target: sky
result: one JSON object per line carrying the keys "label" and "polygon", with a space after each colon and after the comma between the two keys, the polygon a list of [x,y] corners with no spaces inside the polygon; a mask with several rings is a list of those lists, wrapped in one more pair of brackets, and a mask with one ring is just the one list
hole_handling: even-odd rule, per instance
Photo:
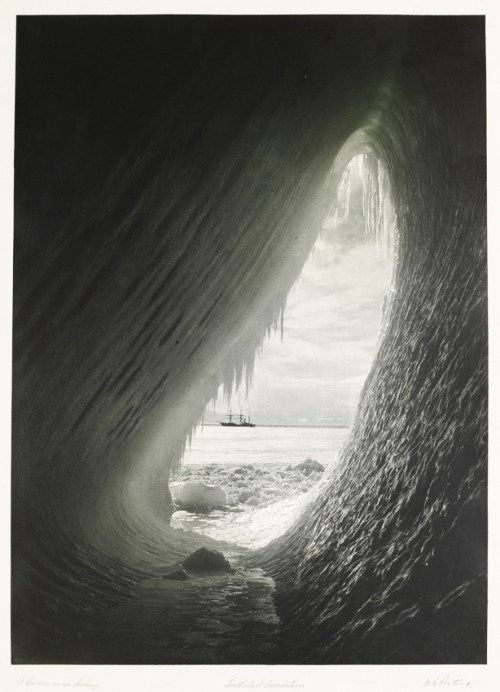
{"label": "sky", "polygon": [[322,231],[297,283],[289,294],[285,311],[283,340],[279,331],[265,341],[261,355],[256,361],[252,385],[246,398],[244,390],[232,397],[229,405],[224,401],[221,387],[217,400],[206,408],[205,423],[218,422],[231,410],[234,414],[241,411],[258,425],[295,425],[348,426],[352,421],[362,387],[374,358],[380,325],[382,300],[389,287],[388,269],[382,253],[378,251],[375,237],[366,233],[362,209],[362,188],[358,162],[354,161],[350,168],[350,215],[336,224],[333,215],[326,219]]}

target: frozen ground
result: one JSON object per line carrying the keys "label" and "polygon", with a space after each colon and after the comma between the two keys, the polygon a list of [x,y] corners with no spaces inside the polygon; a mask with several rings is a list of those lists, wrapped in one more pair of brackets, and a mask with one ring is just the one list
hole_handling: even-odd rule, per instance
{"label": "frozen ground", "polygon": [[188,480],[200,480],[208,485],[221,487],[225,491],[227,503],[224,507],[215,509],[179,509],[172,515],[172,527],[200,533],[214,538],[250,548],[259,548],[285,531],[308,499],[308,492],[318,486],[326,472],[305,472],[288,464],[277,464],[230,466],[213,464],[205,466],[192,465],[185,468],[171,484],[172,488]]}

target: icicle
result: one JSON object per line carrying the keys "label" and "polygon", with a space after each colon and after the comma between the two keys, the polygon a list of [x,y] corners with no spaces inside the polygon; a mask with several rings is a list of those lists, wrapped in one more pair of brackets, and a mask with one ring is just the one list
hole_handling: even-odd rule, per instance
{"label": "icicle", "polygon": [[363,167],[362,171],[363,193],[363,212],[367,233],[375,235],[378,244],[381,210],[381,195],[379,175],[379,163],[378,159],[373,153],[363,155]]}
{"label": "icicle", "polygon": [[350,175],[349,166],[347,166],[343,173],[342,177],[337,189],[334,219],[334,224],[337,225],[340,220],[346,219],[349,215],[350,189]]}
{"label": "icicle", "polygon": [[366,232],[375,236],[379,258],[384,258],[389,274],[389,279],[392,283],[395,246],[397,235],[395,228],[393,207],[388,175],[382,162],[372,153],[362,155],[363,213],[365,220]]}
{"label": "icicle", "polygon": [[[245,385],[246,389],[245,398],[248,399],[248,395],[250,390],[253,379],[254,370],[255,364],[255,351],[253,351],[246,365],[245,372]],[[260,351],[262,349],[262,345],[259,348]]]}
{"label": "icicle", "polygon": [[287,294],[284,294],[282,298],[281,304],[279,309],[280,311],[279,315],[280,319],[280,333],[281,343],[283,343],[284,333],[284,320],[287,302]]}
{"label": "icicle", "polygon": [[234,372],[233,381],[235,385],[235,391],[238,392],[241,384],[243,373],[244,363],[240,360],[236,365],[234,369]]}

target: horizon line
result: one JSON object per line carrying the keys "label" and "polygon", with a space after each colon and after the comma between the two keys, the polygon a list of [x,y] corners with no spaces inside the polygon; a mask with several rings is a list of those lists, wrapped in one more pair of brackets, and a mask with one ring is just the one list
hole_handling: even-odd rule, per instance
{"label": "horizon line", "polygon": [[[294,424],[271,424],[253,424],[257,427],[290,427],[313,428],[348,428],[351,426],[348,424],[330,425],[312,424],[314,425]],[[203,422],[198,425],[206,427],[219,427],[221,423],[215,422],[209,422],[205,423]],[[240,427],[236,425],[235,427]]]}

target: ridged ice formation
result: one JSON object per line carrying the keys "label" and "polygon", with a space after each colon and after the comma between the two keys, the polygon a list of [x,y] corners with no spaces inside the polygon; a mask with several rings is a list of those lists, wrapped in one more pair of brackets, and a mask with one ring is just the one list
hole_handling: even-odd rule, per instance
{"label": "ridged ice formation", "polygon": [[[480,17],[178,18],[20,18],[19,22],[17,92],[13,406],[13,656],[15,661],[112,663],[119,662],[283,662],[304,663],[403,662],[481,662],[485,660],[486,386],[486,290],[484,144],[484,27]],[[226,598],[215,588],[150,593],[148,581],[207,541],[169,530],[168,480],[192,431],[221,384],[229,391],[251,376],[255,354],[268,330],[279,326],[287,297],[326,219],[347,162],[365,154],[365,215],[376,236],[386,242],[383,207],[390,186],[398,229],[391,309],[338,472],[288,533],[253,556],[231,556],[264,569],[274,578],[281,635],[270,607],[270,577],[256,571],[228,585]],[[213,622],[220,622],[219,645],[209,646]]]}
{"label": "ridged ice formation", "polygon": [[[388,271],[391,290],[394,277],[394,272],[398,255],[398,235],[389,176],[383,163],[369,147],[369,135],[362,130],[355,133],[346,143],[339,153],[333,166],[331,175],[334,181],[340,176],[340,180],[334,197],[333,210],[333,222],[335,226],[350,216],[351,181],[351,173],[352,167],[358,165],[361,173],[362,189],[362,206],[366,232],[376,237],[378,256],[382,256]],[[359,151],[364,151],[356,156],[345,166],[349,156]]]}

